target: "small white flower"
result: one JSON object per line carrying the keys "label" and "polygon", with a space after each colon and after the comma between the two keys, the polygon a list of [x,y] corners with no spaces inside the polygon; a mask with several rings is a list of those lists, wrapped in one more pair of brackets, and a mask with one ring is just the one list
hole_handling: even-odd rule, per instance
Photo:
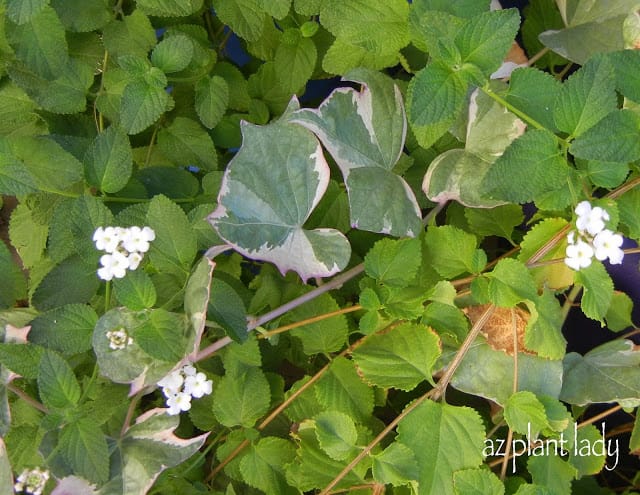
{"label": "small white flower", "polygon": [[110,340],[109,347],[114,350],[120,350],[125,348],[133,343],[133,339],[129,336],[127,332],[124,328],[120,328],[120,329],[108,331],[106,334],[107,339]]}
{"label": "small white flower", "polygon": [[128,257],[129,263],[129,267],[128,265],[129,270],[133,270],[137,269],[139,265],[143,258],[143,257],[140,253],[136,252],[131,252]]}
{"label": "small white flower", "polygon": [[173,372],[166,376],[158,382],[158,386],[162,387],[163,393],[167,398],[180,392],[180,390],[184,383],[184,378],[181,372],[178,370]]}
{"label": "small white flower", "polygon": [[182,372],[183,372],[185,376],[195,376],[197,372],[196,368],[192,365],[191,364],[187,364],[182,367]]}
{"label": "small white flower", "polygon": [[167,398],[168,414],[172,415],[176,415],[183,411],[188,411],[191,407],[191,395],[183,392],[179,392]]}
{"label": "small white flower", "polygon": [[620,247],[623,242],[622,236],[609,230],[604,230],[597,234],[593,241],[593,245],[595,249],[595,257],[599,260],[604,260],[608,258],[611,264],[621,264],[624,257],[624,252]]}
{"label": "small white flower", "polygon": [[123,254],[117,251],[111,254],[105,254],[100,259],[101,266],[103,267],[97,270],[98,275],[101,279],[109,281],[114,277],[118,278],[122,278],[126,275],[126,270],[129,266],[129,259]]}
{"label": "small white flower", "polygon": [[121,230],[117,227],[98,227],[94,233],[93,238],[97,249],[104,251],[108,253],[112,253],[116,250],[121,239]]}
{"label": "small white flower", "polygon": [[576,232],[572,231],[567,235],[567,240],[568,244],[575,244],[575,233]]}
{"label": "small white flower", "polygon": [[155,233],[151,228],[147,227],[142,228],[135,226],[128,228],[122,239],[122,244],[125,250],[132,252],[138,252],[143,253],[148,251],[149,247],[149,242],[155,239]]}
{"label": "small white flower", "polygon": [[191,375],[186,377],[184,387],[185,392],[189,394],[195,398],[200,398],[206,395],[211,394],[212,390],[212,380],[207,380],[206,374],[199,372],[195,375]]}
{"label": "small white flower", "polygon": [[576,223],[578,230],[582,232],[587,232],[591,235],[596,235],[605,228],[605,221],[608,221],[610,218],[609,214],[605,210],[600,207],[591,207],[588,201],[583,201],[576,207],[575,211],[578,216]]}
{"label": "small white flower", "polygon": [[38,468],[35,468],[31,470],[25,468],[18,477],[14,486],[14,490],[17,492],[23,491],[26,493],[34,495],[41,495],[50,476],[49,471]]}
{"label": "small white flower", "polygon": [[591,263],[594,252],[593,248],[587,243],[579,239],[577,243],[568,245],[566,249],[566,255],[565,262],[571,269],[577,270],[588,267]]}

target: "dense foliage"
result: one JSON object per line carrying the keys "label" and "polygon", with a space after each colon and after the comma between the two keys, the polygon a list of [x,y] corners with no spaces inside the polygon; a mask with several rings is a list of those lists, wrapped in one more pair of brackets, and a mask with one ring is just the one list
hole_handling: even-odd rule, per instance
{"label": "dense foliage", "polygon": [[[533,0],[525,10],[490,10],[490,0],[0,0],[0,184],[7,220],[0,249],[0,364],[0,495],[14,492],[88,495],[370,493],[437,495],[615,493],[599,486],[619,472],[617,491],[631,492],[640,478],[624,465],[640,447],[640,422],[633,419],[640,401],[640,352],[633,341],[632,298],[613,287],[609,264],[636,271],[640,221],[640,23],[635,0]],[[619,335],[585,354],[569,352],[562,328],[572,307]],[[609,414],[626,411],[618,433],[609,431]],[[599,417],[590,413],[597,404],[609,404]],[[625,430],[628,443],[618,444],[616,435]]]}

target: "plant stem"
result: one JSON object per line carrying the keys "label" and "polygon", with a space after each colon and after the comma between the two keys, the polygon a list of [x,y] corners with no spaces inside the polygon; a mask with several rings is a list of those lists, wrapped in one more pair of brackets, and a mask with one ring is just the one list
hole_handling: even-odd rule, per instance
{"label": "plant stem", "polygon": [[268,338],[274,335],[282,333],[303,326],[337,316],[361,310],[363,307],[358,304],[331,312],[319,315],[296,322],[259,334],[258,338]]}
{"label": "plant stem", "polygon": [[16,395],[21,399],[34,408],[46,414],[49,413],[48,409],[42,404],[34,399],[25,392],[19,388],[14,386],[14,385],[9,383],[6,386],[7,389]]}
{"label": "plant stem", "polygon": [[127,412],[123,425],[121,429],[120,435],[121,439],[126,433],[129,428],[135,412],[136,407],[139,401],[143,394],[143,390],[141,390],[135,394],[130,403]]}

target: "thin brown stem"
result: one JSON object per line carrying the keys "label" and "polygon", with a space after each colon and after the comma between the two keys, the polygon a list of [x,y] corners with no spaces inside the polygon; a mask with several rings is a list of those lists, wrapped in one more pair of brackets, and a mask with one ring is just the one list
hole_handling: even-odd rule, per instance
{"label": "thin brown stem", "polygon": [[30,405],[34,408],[46,414],[50,411],[42,404],[30,396],[20,388],[16,387],[12,384],[6,384],[7,389],[16,395],[25,402]]}
{"label": "thin brown stem", "polygon": [[143,390],[141,390],[134,395],[129,405],[126,416],[121,429],[120,435],[121,439],[126,433],[130,426],[134,416],[137,405],[141,398],[143,394]]}
{"label": "thin brown stem", "polygon": [[258,338],[268,338],[274,335],[286,332],[293,329],[320,321],[337,316],[361,310],[363,307],[358,304],[331,312],[319,315],[296,322],[268,331],[262,333],[258,335]]}

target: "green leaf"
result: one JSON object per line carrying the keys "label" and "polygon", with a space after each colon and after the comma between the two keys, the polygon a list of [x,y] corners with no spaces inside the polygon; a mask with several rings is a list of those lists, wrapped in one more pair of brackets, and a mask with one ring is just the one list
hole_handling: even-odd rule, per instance
{"label": "green leaf", "polygon": [[91,418],[83,418],[64,427],[61,432],[59,441],[63,455],[71,467],[74,473],[94,483],[105,483],[109,477],[109,451],[106,439],[99,426]]}
{"label": "green leaf", "polygon": [[[464,104],[468,84],[465,77],[464,73],[454,71],[447,65],[436,61],[430,64],[425,68],[416,73],[415,77],[410,81],[407,92],[407,110],[409,122],[421,146],[427,148],[443,135],[453,123]],[[429,139],[421,138],[421,130],[433,126],[434,130]]]}
{"label": "green leaf", "polygon": [[369,382],[384,388],[396,388],[407,391],[411,390],[425,380],[432,382],[433,368],[442,351],[439,337],[428,327],[421,325],[405,323],[387,333],[372,335],[360,346],[353,353],[353,358],[362,376]]}
{"label": "green leaf", "polygon": [[169,106],[171,99],[165,89],[167,83],[166,76],[158,69],[153,67],[146,73],[144,78],[139,78],[127,84],[123,91],[120,106],[120,126],[129,134],[137,134],[158,120],[160,116]]}
{"label": "green leaf", "polygon": [[45,8],[49,2],[48,0],[7,0],[6,5],[6,15],[10,20],[19,25],[23,24],[28,22]]}
{"label": "green leaf", "polygon": [[248,84],[244,76],[236,66],[226,62],[221,62],[216,64],[213,70],[213,74],[223,78],[227,84],[229,92],[229,98],[228,105],[230,109],[241,111],[247,111],[250,103],[251,98],[248,92]]}
{"label": "green leaf", "polygon": [[147,223],[156,232],[156,238],[150,245],[149,256],[152,263],[157,269],[174,273],[180,276],[186,276],[196,254],[197,246],[195,233],[191,229],[187,218],[184,212],[180,207],[164,196],[158,195],[153,198],[149,204],[147,216]]}
{"label": "green leaf", "polygon": [[506,258],[499,261],[493,270],[487,275],[489,278],[489,295],[493,304],[500,307],[512,307],[521,302],[527,300],[533,300],[537,298],[537,290],[532,275],[524,264],[512,258]]}
{"label": "green leaf", "polygon": [[33,306],[42,311],[73,303],[87,303],[95,294],[99,286],[100,282],[96,274],[96,267],[89,265],[77,256],[72,256],[63,261],[46,274],[33,293],[31,300]]}
{"label": "green leaf", "polygon": [[535,439],[542,430],[550,427],[546,414],[544,405],[540,402],[534,394],[528,391],[519,391],[510,396],[504,406],[504,416],[507,423],[512,430],[523,435],[530,435],[530,439]]}
{"label": "green leaf", "polygon": [[427,306],[422,316],[422,323],[432,327],[440,334],[448,334],[453,336],[461,342],[466,335],[469,329],[469,321],[461,310],[454,305],[446,304],[438,301],[434,301]]}
{"label": "green leaf", "polygon": [[219,76],[214,76],[210,77],[204,77],[197,82],[195,88],[195,109],[203,125],[210,129],[216,127],[222,118],[229,103],[230,97],[230,89],[226,80]]}
{"label": "green leaf", "polygon": [[282,273],[294,269],[304,281],[313,276],[327,277],[345,268],[350,255],[350,248],[345,236],[333,229],[306,230],[302,226],[322,196],[329,182],[329,168],[323,156],[320,145],[311,133],[286,121],[292,111],[298,108],[297,100],[293,99],[286,114],[279,120],[267,126],[242,125],[243,145],[226,169],[221,188],[218,207],[208,218],[220,236],[242,254],[250,258],[274,262]]}
{"label": "green leaf", "polygon": [[534,456],[529,457],[527,467],[531,475],[533,482],[537,485],[545,487],[554,495],[566,494],[571,492],[570,484],[575,477],[577,473],[576,469],[557,455],[553,454],[552,455]]}
{"label": "green leaf", "polygon": [[[5,444],[4,440],[0,440],[0,495],[13,495],[13,478],[12,469]],[[5,437],[4,433],[2,437]]]}
{"label": "green leaf", "polygon": [[159,68],[165,73],[179,72],[187,67],[191,61],[194,51],[194,45],[190,38],[185,35],[177,34],[162,40],[153,50],[151,56],[151,61],[153,65]]}
{"label": "green leaf", "polygon": [[29,341],[59,352],[66,357],[86,351],[91,348],[91,338],[98,316],[92,307],[82,304],[70,304],[43,313],[36,317],[30,324]]}
{"label": "green leaf", "polygon": [[393,441],[382,453],[373,456],[372,474],[375,480],[381,483],[397,486],[407,484],[419,477],[419,469],[413,452],[407,446],[397,441]]}
{"label": "green leaf", "polygon": [[13,155],[7,140],[0,138],[0,192],[9,195],[23,195],[38,191],[35,178],[32,175],[19,159]]}
{"label": "green leaf", "polygon": [[483,190],[493,198],[511,202],[525,203],[539,198],[542,194],[559,189],[567,182],[569,170],[555,139],[551,133],[545,130],[530,130],[511,143],[502,156],[497,159],[485,176],[482,186]]}
{"label": "green leaf", "polygon": [[486,12],[473,17],[463,26],[456,36],[455,43],[459,50],[464,64],[472,64],[479,68],[487,76],[500,67],[503,60],[511,46],[518,31],[520,23],[520,17],[516,8]]}
{"label": "green leaf", "polygon": [[207,316],[207,309],[210,298],[213,271],[217,263],[214,263],[204,255],[195,267],[187,283],[185,290],[184,311],[189,320],[194,336],[194,351],[199,350],[200,341],[205,327]]}
{"label": "green leaf", "polygon": [[547,289],[539,296],[535,300],[535,305],[533,301],[527,303],[531,316],[527,324],[525,336],[525,345],[527,349],[534,351],[541,357],[552,359],[561,359],[565,356],[567,342],[562,333],[562,327],[564,320],[559,302],[554,295],[552,291]]}
{"label": "green leaf", "polygon": [[640,420],[637,415],[634,424],[629,443],[629,448],[630,452],[637,452],[640,448]]}
{"label": "green leaf", "polygon": [[0,241],[0,271],[3,275],[3,283],[0,289],[0,308],[3,309],[13,307],[16,301],[26,297],[26,290],[27,288],[25,275],[20,268],[15,262],[9,250],[4,241]]}
{"label": "green leaf", "polygon": [[626,97],[636,102],[640,102],[639,78],[640,64],[640,54],[635,50],[623,50],[609,54],[607,58],[614,67],[616,79],[616,88]]}
{"label": "green leaf", "polygon": [[306,127],[316,134],[331,154],[340,168],[346,183],[351,211],[351,225],[362,230],[386,233],[396,236],[415,236],[421,230],[420,211],[414,195],[406,182],[391,171],[401,156],[406,132],[406,123],[401,95],[398,87],[388,78],[372,71],[360,69],[346,74],[345,79],[361,83],[363,88],[358,92],[351,88],[340,88],[334,91],[317,110],[301,110],[294,114],[293,121]]}
{"label": "green leaf", "polygon": [[556,97],[553,113],[555,122],[559,130],[566,132],[574,137],[579,136],[597,123],[610,112],[616,109],[616,100],[613,68],[608,62],[606,58],[600,58],[591,61],[569,77]]}
{"label": "green leaf", "polygon": [[[554,0],[537,0],[528,4],[523,11],[524,17],[524,21],[522,25],[522,40],[526,53],[532,54],[537,53],[546,48],[537,37],[543,32],[549,30],[557,30],[565,28],[565,24]],[[564,65],[568,62],[557,54],[551,51],[549,51],[536,62],[536,66],[542,68],[553,68],[559,66]]]}
{"label": "green leaf", "polygon": [[334,411],[325,411],[314,417],[315,425],[315,432],[320,446],[332,459],[339,460],[344,460],[353,454],[356,444],[358,434],[353,419],[345,413]]}
{"label": "green leaf", "polygon": [[[285,31],[283,38],[276,51],[274,60],[276,72],[281,85],[289,91],[293,93],[304,89],[306,83],[311,77],[316,64],[317,52],[313,39],[302,37],[299,30],[295,29],[289,29]],[[288,33],[298,34],[296,36],[287,36]]]}
{"label": "green leaf", "polygon": [[175,164],[181,166],[193,165],[205,170],[214,170],[217,166],[217,157],[216,150],[209,134],[196,121],[183,117],[177,117],[169,126],[159,131],[158,136],[158,146],[165,156]]}
{"label": "green leaf", "polygon": [[635,239],[640,239],[640,218],[637,214],[640,209],[640,189],[632,189],[620,197],[617,202],[620,214],[620,221],[628,235]]}
{"label": "green leaf", "polygon": [[640,381],[640,352],[634,349],[633,341],[625,340],[615,340],[596,347],[583,356],[576,353],[568,353],[564,359],[564,373],[562,389],[560,399],[571,404],[582,405],[593,403],[615,402],[625,400],[637,400],[640,395],[639,385]]}
{"label": "green leaf", "polygon": [[222,22],[228,25],[234,32],[247,41],[257,41],[261,36],[264,26],[264,22],[266,15],[263,9],[261,0],[215,0],[213,4],[216,14]]}
{"label": "green leaf", "polygon": [[519,205],[504,205],[489,209],[471,208],[465,209],[465,216],[472,230],[477,234],[483,236],[489,236],[496,235],[504,238],[513,243],[512,235],[514,228],[522,223],[524,219],[524,215],[522,209]]}
{"label": "green leaf", "polygon": [[24,203],[19,203],[11,214],[9,229],[9,236],[12,246],[17,250],[23,266],[27,268],[33,267],[42,257],[46,244],[48,232],[48,226],[39,223],[34,220],[32,210]]}
{"label": "green leaf", "polygon": [[[440,404],[426,400],[413,409],[398,425],[398,435],[397,439],[412,450],[418,463],[419,475],[417,479],[419,486],[419,494],[436,493],[446,495],[454,495],[454,472],[467,468],[476,468],[482,461],[481,453],[485,435],[483,423],[477,412],[470,408]],[[424,448],[427,444],[431,448]]]}
{"label": "green leaf", "polygon": [[36,15],[27,22],[18,26],[8,25],[8,34],[18,59],[35,74],[49,80],[54,79],[61,75],[68,62],[68,48],[64,28],[54,9],[48,6],[43,6]]}
{"label": "green leaf", "polygon": [[135,329],[132,336],[137,344],[151,357],[169,362],[175,363],[184,357],[187,352],[187,322],[185,316],[179,313],[172,313],[160,308],[150,311],[142,324]]}
{"label": "green leaf", "polygon": [[604,318],[610,306],[614,291],[613,283],[602,263],[595,261],[588,267],[582,269],[575,274],[576,278],[576,282],[582,284],[584,288],[581,303],[581,308],[584,314],[590,318],[599,321],[604,327]]}
{"label": "green leaf", "polygon": [[365,272],[382,284],[403,287],[409,285],[412,280],[416,275],[422,261],[421,242],[419,239],[406,239],[394,240],[386,238],[377,241],[369,251],[365,257]]}
{"label": "green leaf", "polygon": [[569,150],[575,157],[591,160],[597,160],[626,163],[640,159],[640,144],[638,139],[640,135],[640,117],[630,110],[622,109],[610,113],[587,131],[572,142]]}
{"label": "green leaf", "polygon": [[46,350],[43,354],[40,363],[37,377],[39,394],[44,405],[49,408],[64,409],[75,407],[80,399],[81,393],[80,387],[72,369],[66,361],[56,353],[52,351]]}
{"label": "green leaf", "polygon": [[78,32],[87,32],[102,28],[112,19],[110,6],[107,0],[51,0],[52,7],[54,8],[67,30]]}
{"label": "green leaf", "polygon": [[221,424],[229,427],[241,425],[247,428],[254,426],[255,422],[267,413],[270,405],[270,395],[268,383],[261,369],[257,368],[252,368],[238,374],[227,374],[220,381],[213,393],[213,413]]}
{"label": "green leaf", "polygon": [[[291,330],[289,334],[301,340],[304,354],[311,355],[321,353],[327,354],[341,350],[347,342],[349,328],[346,317],[342,314],[325,320],[308,324]],[[289,312],[281,323],[301,321],[317,316],[341,310],[334,298],[327,294],[323,295],[314,299],[313,305],[302,305]]]}
{"label": "green leaf", "polygon": [[551,131],[557,129],[553,116],[553,112],[561,91],[562,86],[558,80],[548,73],[531,67],[519,68],[512,72],[506,97],[507,102]]}
{"label": "green leaf", "polygon": [[266,493],[276,493],[284,495],[299,493],[287,484],[285,476],[285,466],[295,458],[295,449],[291,442],[281,438],[271,437],[265,437],[250,448],[240,461],[240,471],[245,482],[249,485]]}
{"label": "green leaf", "polygon": [[128,182],[131,176],[132,168],[132,151],[127,135],[115,126],[110,126],[107,130],[97,135],[87,152],[84,159],[85,169],[85,176],[89,184],[94,185],[102,191],[108,193],[115,193],[121,190]]}
{"label": "green leaf", "polygon": [[506,492],[503,484],[497,476],[489,470],[481,469],[464,469],[454,473],[454,489],[456,495],[483,495],[487,494],[496,495],[502,495]]}
{"label": "green leaf", "polygon": [[[586,425],[580,429],[575,428],[573,432],[569,433],[570,443],[572,443],[574,448],[569,450],[569,462],[577,471],[576,478],[600,473],[605,466],[607,459],[607,442],[611,442],[611,440],[605,440],[604,422],[602,422],[600,431],[593,425]],[[607,467],[607,469],[614,469],[615,467]]]}
{"label": "green leaf", "polygon": [[329,369],[316,385],[315,390],[318,401],[327,409],[345,413],[359,422],[366,421],[370,416],[373,409],[373,390],[361,380],[353,363],[343,357],[337,357],[332,362]]}
{"label": "green leaf", "polygon": [[198,11],[202,7],[203,0],[137,0],[136,2],[139,9],[140,9],[148,15],[151,15],[161,17],[177,17],[188,16]]}
{"label": "green leaf", "polygon": [[244,342],[247,338],[248,334],[247,329],[247,311],[243,300],[234,288],[226,281],[217,277],[212,280],[211,287],[211,297],[209,302],[208,311],[212,320],[219,324],[232,339],[237,342]]}
{"label": "green leaf", "polygon": [[31,134],[30,129],[39,125],[40,119],[36,112],[37,104],[28,96],[26,92],[11,81],[5,81],[0,87],[0,135],[23,134]]}
{"label": "green leaf", "polygon": [[46,349],[34,344],[24,344],[0,343],[0,362],[7,368],[15,373],[20,375],[27,379],[36,379],[38,375],[40,362]]}
{"label": "green leaf", "polygon": [[146,57],[147,53],[156,45],[156,41],[155,31],[148,18],[140,9],[136,9],[130,15],[122,17],[122,20],[112,20],[103,30],[103,42],[111,57],[117,58],[122,55],[128,54],[142,56]]}
{"label": "green leaf", "polygon": [[627,329],[627,328],[635,326],[632,320],[633,300],[626,294],[619,291],[615,291],[612,298],[611,303],[605,316],[607,328],[612,331],[617,332]]}
{"label": "green leaf", "polygon": [[466,272],[474,273],[476,270],[474,259],[477,255],[477,240],[475,236],[450,225],[446,225],[439,227],[432,227],[428,228],[425,238],[425,258],[429,260],[435,270],[442,276],[449,279]]}
{"label": "green leaf", "polygon": [[153,307],[156,301],[157,296],[155,287],[149,276],[143,270],[137,270],[127,273],[126,277],[113,280],[114,293],[119,303],[134,311]]}

